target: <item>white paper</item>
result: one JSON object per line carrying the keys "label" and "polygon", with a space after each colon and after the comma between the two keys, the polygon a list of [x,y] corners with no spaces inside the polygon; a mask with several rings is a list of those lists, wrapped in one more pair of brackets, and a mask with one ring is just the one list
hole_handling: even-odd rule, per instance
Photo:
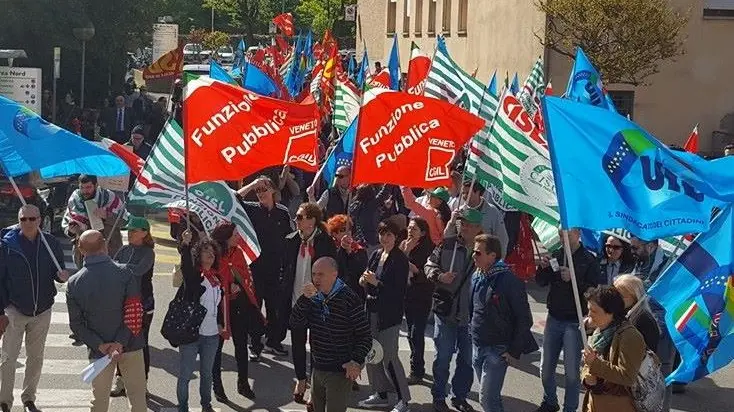
{"label": "white paper", "polygon": [[94,200],[86,200],[85,205],[90,224],[91,229],[101,231],[104,229],[104,223],[101,218],[96,215],[96,211],[98,206]]}
{"label": "white paper", "polygon": [[104,356],[100,358],[86,367],[81,373],[82,381],[87,384],[91,384],[94,379],[110,364],[112,360],[110,356]]}

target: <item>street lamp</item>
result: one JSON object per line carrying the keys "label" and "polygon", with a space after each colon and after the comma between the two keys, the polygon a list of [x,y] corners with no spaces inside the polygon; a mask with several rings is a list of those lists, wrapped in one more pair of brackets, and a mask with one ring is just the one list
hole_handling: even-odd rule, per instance
{"label": "street lamp", "polygon": [[73,29],[73,36],[82,42],[82,50],[81,73],[80,109],[84,109],[85,83],[85,71],[86,49],[86,42],[90,40],[94,36],[95,32],[95,28],[90,21],[86,26]]}

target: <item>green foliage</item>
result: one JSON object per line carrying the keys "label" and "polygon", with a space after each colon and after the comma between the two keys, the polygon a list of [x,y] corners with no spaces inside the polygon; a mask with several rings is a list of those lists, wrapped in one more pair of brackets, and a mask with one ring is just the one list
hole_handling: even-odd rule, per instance
{"label": "green foliage", "polygon": [[683,32],[688,21],[687,13],[683,13],[671,7],[668,0],[536,0],[536,7],[547,15],[548,19],[545,36],[536,35],[543,45],[557,52],[571,57],[575,56],[575,46],[581,46],[600,72],[604,81],[610,83],[623,83],[635,85],[645,84],[645,80],[659,71],[659,63],[683,55]]}
{"label": "green foliage", "polygon": [[300,27],[309,28],[318,36],[322,36],[326,29],[334,29],[337,22],[344,19],[344,6],[348,5],[355,4],[357,0],[302,0],[296,9],[296,26]]}
{"label": "green foliage", "polygon": [[203,44],[205,48],[212,51],[215,56],[220,47],[230,45],[230,39],[228,34],[220,31],[207,32],[203,39]]}

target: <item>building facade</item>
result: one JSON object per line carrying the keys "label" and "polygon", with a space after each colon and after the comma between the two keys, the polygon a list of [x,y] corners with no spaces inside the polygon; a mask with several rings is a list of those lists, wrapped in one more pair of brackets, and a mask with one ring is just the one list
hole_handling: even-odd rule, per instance
{"label": "building facade", "polygon": [[[570,58],[545,49],[539,40],[545,37],[546,16],[536,8],[533,0],[359,0],[357,23],[357,56],[361,56],[363,47],[367,47],[370,62],[380,61],[383,65],[387,64],[394,36],[398,38],[401,66],[406,72],[412,41],[431,57],[438,35],[443,35],[452,58],[468,73],[477,72],[476,77],[488,81],[496,69],[499,82],[517,72],[522,83],[538,56],[544,57],[546,78],[554,84],[555,94],[564,92],[572,62]],[[613,84],[607,86],[620,112],[628,114],[657,138],[669,144],[683,145],[694,126],[699,124],[700,148],[703,153],[720,155],[725,145],[734,143],[734,83],[731,79],[734,65],[734,51],[730,46],[734,33],[734,0],[670,0],[673,7],[689,11],[689,21],[685,31],[685,55],[661,64],[659,73],[647,79],[649,85],[636,87]]]}

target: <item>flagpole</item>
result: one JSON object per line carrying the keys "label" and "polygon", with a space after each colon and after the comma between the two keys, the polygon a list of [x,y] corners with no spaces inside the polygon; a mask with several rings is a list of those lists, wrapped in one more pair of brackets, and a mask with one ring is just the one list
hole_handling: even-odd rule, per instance
{"label": "flagpole", "polygon": [[[182,92],[182,119],[184,124],[182,125],[183,137],[184,179],[184,192],[187,226],[187,230],[191,230],[192,226],[191,225],[189,197],[189,163],[187,159],[189,140],[187,135],[186,124],[187,113],[186,94],[188,85],[185,83]],[[184,73],[184,81],[187,81],[185,71]]]}
{"label": "flagpole", "polygon": [[[4,171],[10,182],[23,207],[28,205],[25,200],[20,191],[12,175],[8,171],[5,167],[4,163],[0,162]],[[41,240],[45,247],[58,271],[63,270],[55,254],[51,249],[48,243],[42,230],[39,229],[39,233]],[[43,216],[39,216],[40,221],[39,226],[42,222]]]}
{"label": "flagpole", "polygon": [[587,338],[584,323],[584,319],[582,311],[579,292],[571,249],[568,233],[566,229],[562,230],[564,247],[566,259],[570,273],[572,287],[576,309],[579,325],[579,331],[581,335],[583,346],[587,347]]}

